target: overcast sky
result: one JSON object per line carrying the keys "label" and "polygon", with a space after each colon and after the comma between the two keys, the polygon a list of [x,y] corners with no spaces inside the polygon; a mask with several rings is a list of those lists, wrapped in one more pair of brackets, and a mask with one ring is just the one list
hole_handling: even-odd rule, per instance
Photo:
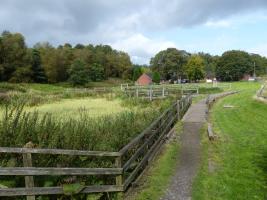
{"label": "overcast sky", "polygon": [[194,53],[195,52],[202,51],[214,54],[220,54],[227,50],[234,49],[238,49],[261,54],[267,57],[267,0],[0,0],[0,31],[7,30],[14,32],[20,32],[25,36],[27,44],[31,46],[37,42],[48,41],[54,45],[63,44],[67,42],[73,44],[79,43],[86,44],[108,44],[117,49],[125,51],[129,53],[133,62],[138,63],[149,63],[150,58],[155,55],[155,53],[168,47],[174,47]]}

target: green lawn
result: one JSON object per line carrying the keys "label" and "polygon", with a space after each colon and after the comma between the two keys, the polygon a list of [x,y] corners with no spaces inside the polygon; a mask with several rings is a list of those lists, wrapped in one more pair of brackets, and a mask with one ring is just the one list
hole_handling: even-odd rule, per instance
{"label": "green lawn", "polygon": [[118,113],[129,109],[121,105],[121,101],[116,99],[111,101],[108,100],[104,98],[84,98],[82,99],[64,99],[60,101],[52,103],[40,105],[41,106],[36,106],[29,108],[26,109],[29,111],[38,111],[40,114],[51,113],[55,116],[60,117],[73,117],[77,116],[80,112],[86,112],[90,114],[90,116],[96,117],[106,115]]}
{"label": "green lawn", "polygon": [[[214,126],[214,130],[219,138],[214,142],[208,142],[206,131],[203,131],[202,139],[203,161],[201,169],[194,184],[193,191],[193,199],[198,200],[237,200],[241,199],[248,200],[256,199],[261,200],[266,199],[267,195],[267,144],[267,105],[252,99],[261,84],[256,83],[243,83],[234,83],[232,88],[242,90],[239,94],[226,97],[218,101],[214,106],[211,113],[211,120]],[[225,104],[236,106],[233,108],[223,108]]]}
{"label": "green lawn", "polygon": [[[160,156],[154,161],[152,165],[148,170],[148,171],[144,176],[140,182],[144,183],[140,187],[135,190],[134,194],[126,198],[126,200],[158,200],[165,193],[166,189],[170,183],[171,177],[175,172],[176,167],[179,157],[177,156],[179,152],[180,147],[180,143],[175,140],[167,144],[164,148]],[[175,127],[176,133],[178,137],[182,130],[182,123],[178,122]]]}

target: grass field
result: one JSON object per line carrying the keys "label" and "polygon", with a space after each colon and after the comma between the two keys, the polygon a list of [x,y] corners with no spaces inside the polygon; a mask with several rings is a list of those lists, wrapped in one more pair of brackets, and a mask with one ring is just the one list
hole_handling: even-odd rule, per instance
{"label": "grass field", "polygon": [[[266,199],[267,195],[267,132],[267,105],[252,99],[261,84],[256,83],[235,83],[232,87],[242,91],[238,94],[226,97],[218,101],[214,106],[211,113],[211,120],[214,126],[214,132],[218,135],[218,139],[214,142],[209,142],[206,135],[206,131],[203,131],[202,137],[203,161],[201,169],[194,184],[193,191],[193,199],[198,200],[250,200],[254,199],[261,200]],[[222,107],[225,105],[232,105],[236,107],[230,109],[226,109]]]}
{"label": "grass field", "polygon": [[120,112],[129,110],[129,108],[123,107],[121,101],[117,99],[110,101],[104,98],[83,98],[81,99],[64,99],[60,101],[52,103],[47,104],[43,104],[39,106],[35,106],[27,109],[27,111],[37,111],[41,114],[50,113],[57,117],[73,117],[77,116],[80,112],[84,112],[88,113],[91,117],[97,117],[105,115],[115,114]]}

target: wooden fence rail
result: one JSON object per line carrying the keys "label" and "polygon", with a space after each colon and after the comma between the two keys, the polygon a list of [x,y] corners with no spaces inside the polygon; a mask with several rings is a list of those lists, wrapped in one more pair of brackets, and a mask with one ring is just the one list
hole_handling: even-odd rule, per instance
{"label": "wooden fence rail", "polygon": [[[192,102],[192,98],[191,95],[187,95],[174,103],[157,118],[153,123],[126,145],[118,152],[88,151],[74,150],[52,149],[15,148],[4,147],[0,147],[0,154],[23,154],[23,167],[0,167],[0,176],[25,176],[25,188],[0,188],[0,197],[7,196],[27,196],[27,200],[34,200],[35,196],[46,195],[55,195],[64,194],[63,187],[56,186],[54,187],[35,187],[34,180],[34,176],[62,176],[69,175],[104,176],[115,177],[114,185],[92,185],[84,186],[79,193],[117,192],[121,192],[126,190],[141,173],[149,163],[160,148],[163,145],[168,133],[173,127],[177,120],[182,118],[182,117]],[[85,156],[99,158],[108,157],[114,161],[114,166],[109,168],[65,168],[59,167],[55,168],[41,167],[36,167],[32,166],[32,154],[62,155],[73,156]]]}
{"label": "wooden fence rail", "polygon": [[199,88],[195,87],[187,88],[175,87],[167,86],[161,85],[163,86],[139,86],[126,88],[123,90],[124,92],[127,96],[140,98],[152,100],[155,99],[160,99],[165,98],[171,95],[175,95],[180,94],[182,97],[182,95],[195,94],[199,94]]}

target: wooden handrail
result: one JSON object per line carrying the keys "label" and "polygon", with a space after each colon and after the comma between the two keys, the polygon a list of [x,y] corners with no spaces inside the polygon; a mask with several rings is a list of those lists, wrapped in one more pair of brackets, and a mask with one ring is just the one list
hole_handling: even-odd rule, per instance
{"label": "wooden handrail", "polygon": [[5,168],[0,168],[0,175],[11,176],[34,176],[53,175],[118,175],[122,174],[123,169],[121,168],[51,168],[31,167],[3,167]]}
{"label": "wooden handrail", "polygon": [[[10,188],[0,189],[0,196],[10,196],[8,197],[17,196],[21,196],[40,195],[55,195],[64,194],[63,188],[61,187],[34,187],[32,188]],[[95,193],[100,192],[98,193],[105,192],[119,192],[123,191],[123,187],[122,186],[110,185],[95,185],[91,186],[86,186],[78,193]]]}
{"label": "wooden handrail", "polygon": [[67,155],[76,156],[74,155],[81,156],[91,156],[110,157],[117,157],[121,155],[119,152],[115,152],[97,151],[92,151],[76,150],[58,149],[46,149],[20,148],[2,147],[0,147],[0,153],[16,153],[20,154],[25,153],[40,154],[63,155]]}

